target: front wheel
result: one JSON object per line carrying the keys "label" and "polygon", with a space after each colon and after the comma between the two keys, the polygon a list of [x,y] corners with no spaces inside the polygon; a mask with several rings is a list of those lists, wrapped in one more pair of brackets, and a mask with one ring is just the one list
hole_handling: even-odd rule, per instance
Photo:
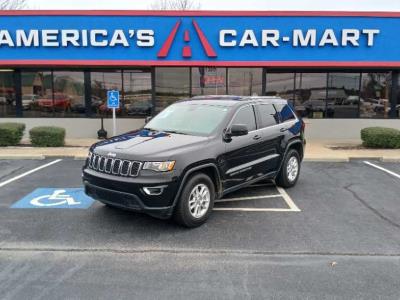
{"label": "front wheel", "polygon": [[174,218],[176,222],[186,227],[197,227],[205,223],[212,211],[215,197],[215,190],[214,185],[210,177],[203,173],[198,173],[194,175],[186,182],[178,203],[174,213]]}
{"label": "front wheel", "polygon": [[276,184],[282,187],[287,188],[293,187],[296,183],[299,177],[300,171],[300,157],[297,151],[293,149],[290,149],[287,153],[285,157],[284,161],[281,167],[281,169],[276,178]]}

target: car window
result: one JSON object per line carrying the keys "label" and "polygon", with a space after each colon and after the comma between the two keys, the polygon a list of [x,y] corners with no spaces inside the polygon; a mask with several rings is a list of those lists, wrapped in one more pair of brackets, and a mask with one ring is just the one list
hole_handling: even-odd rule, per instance
{"label": "car window", "polygon": [[242,124],[247,126],[248,131],[252,131],[256,129],[256,123],[254,113],[252,106],[247,106],[241,107],[237,113],[234,117],[231,124]]}
{"label": "car window", "polygon": [[259,104],[261,105],[257,105],[259,112],[261,120],[260,121],[261,124],[260,127],[263,128],[274,125],[278,124],[279,122],[278,114],[272,104]]}
{"label": "car window", "polygon": [[294,115],[293,111],[288,104],[275,104],[275,107],[278,112],[281,122],[284,122],[289,121],[295,119],[295,115]]}
{"label": "car window", "polygon": [[198,104],[187,102],[183,102],[174,104],[166,108],[147,124],[145,128],[161,131],[171,131],[193,135],[207,136],[213,132],[220,124],[221,124],[230,108],[220,105]]}

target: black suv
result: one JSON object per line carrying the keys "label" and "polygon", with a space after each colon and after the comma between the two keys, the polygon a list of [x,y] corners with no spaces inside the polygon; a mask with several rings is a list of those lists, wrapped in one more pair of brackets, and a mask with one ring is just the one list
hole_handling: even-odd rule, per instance
{"label": "black suv", "polygon": [[278,185],[288,188],[296,184],[300,171],[300,164],[303,158],[305,142],[304,135],[304,123],[296,116],[286,100],[273,97],[204,96],[176,102],[162,111],[141,129],[108,139],[94,144],[90,149],[88,158],[83,169],[83,180],[86,194],[107,205],[143,212],[156,217],[166,219],[172,217],[181,224],[188,227],[195,227],[204,223],[211,213],[215,200],[231,192],[263,179],[274,179]]}

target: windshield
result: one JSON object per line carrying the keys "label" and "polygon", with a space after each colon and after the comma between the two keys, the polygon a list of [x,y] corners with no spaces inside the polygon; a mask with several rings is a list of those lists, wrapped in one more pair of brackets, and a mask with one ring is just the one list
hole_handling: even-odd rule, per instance
{"label": "windshield", "polygon": [[212,133],[219,125],[223,120],[229,110],[227,106],[186,103],[178,103],[170,106],[161,112],[144,127],[154,130],[195,135],[206,136]]}

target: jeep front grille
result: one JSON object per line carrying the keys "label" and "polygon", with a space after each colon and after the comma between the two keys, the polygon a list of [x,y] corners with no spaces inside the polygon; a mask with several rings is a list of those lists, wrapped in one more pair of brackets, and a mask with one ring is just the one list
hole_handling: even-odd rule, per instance
{"label": "jeep front grille", "polygon": [[109,158],[105,156],[95,154],[90,152],[88,158],[87,164],[88,168],[102,173],[110,174],[118,176],[131,177],[135,177],[139,174],[142,164],[141,162],[136,161],[126,160],[115,158]]}

